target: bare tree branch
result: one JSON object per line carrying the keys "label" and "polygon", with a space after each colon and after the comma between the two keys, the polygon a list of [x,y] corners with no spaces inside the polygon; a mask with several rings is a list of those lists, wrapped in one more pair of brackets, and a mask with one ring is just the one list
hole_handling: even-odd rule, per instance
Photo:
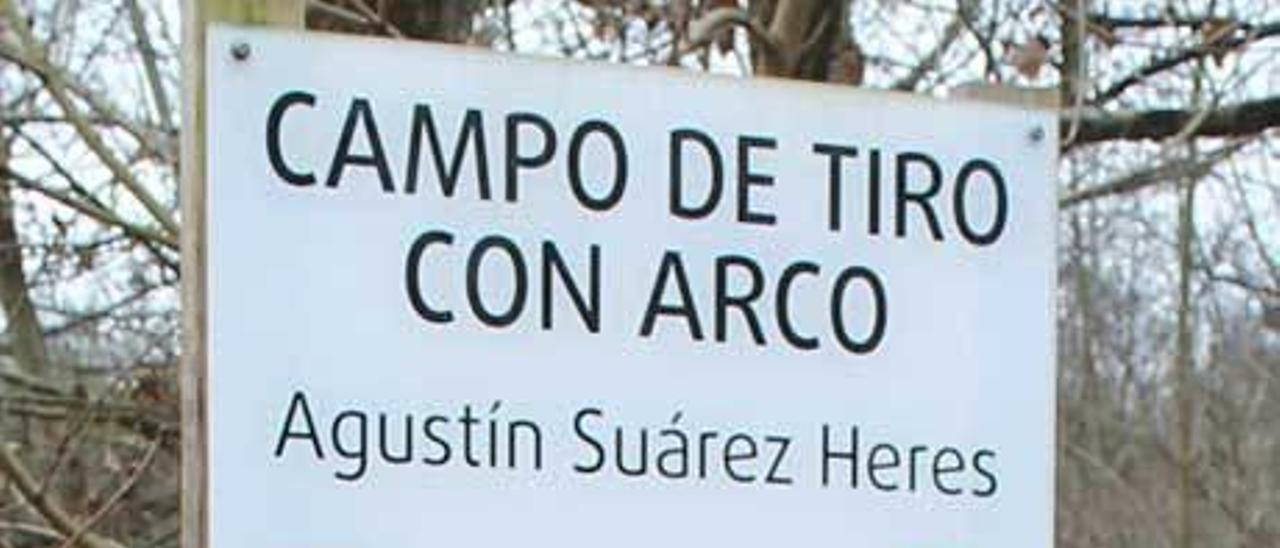
{"label": "bare tree branch", "polygon": [[1239,48],[1280,34],[1280,21],[1253,27],[1242,37],[1223,37],[1208,43],[1202,43],[1172,54],[1154,59],[1131,74],[1115,82],[1089,100],[1090,104],[1101,105],[1118,97],[1131,87],[1147,81],[1153,76],[1181,65],[1211,55]]}
{"label": "bare tree branch", "polygon": [[150,89],[156,111],[157,118],[166,134],[170,134],[177,131],[173,120],[175,110],[165,87],[160,73],[158,56],[146,25],[145,16],[137,0],[127,0],[130,21],[140,56],[141,56],[147,82]]}
{"label": "bare tree branch", "polygon": [[978,3],[974,0],[959,0],[955,14],[944,30],[942,37],[932,50],[901,79],[892,85],[892,89],[903,91],[913,91],[925,77],[936,70],[942,59],[966,28],[965,22]]}
{"label": "bare tree branch", "polygon": [[31,298],[29,281],[25,270],[23,249],[17,225],[13,188],[10,178],[4,175],[11,163],[10,149],[11,143],[6,127],[0,126],[0,305],[7,323],[6,328],[12,339],[14,356],[20,366],[32,373],[42,373],[48,370],[48,353],[39,320]]}
{"label": "bare tree branch", "polygon": [[[39,71],[45,84],[45,88],[68,117],[85,144],[113,175],[160,225],[170,236],[177,236],[179,228],[171,210],[160,203],[135,175],[110,149],[100,134],[96,132],[85,116],[76,106],[68,93],[68,89],[58,70]],[[9,25],[22,42],[25,54],[31,63],[38,66],[49,66],[48,60],[43,54],[43,49],[36,41],[14,4],[6,2],[4,15]]]}
{"label": "bare tree branch", "polygon": [[1196,160],[1182,159],[1153,167],[1143,168],[1110,181],[1074,192],[1060,199],[1059,208],[1069,208],[1091,200],[1130,193],[1162,183],[1175,182],[1177,178],[1190,175],[1199,178],[1204,176],[1218,163],[1234,154],[1249,143],[1245,140],[1241,140],[1211,152]]}
{"label": "bare tree branch", "polygon": [[[43,518],[55,529],[65,537],[70,536],[82,526],[46,492],[41,489],[38,483],[26,467],[16,455],[13,446],[0,447],[0,473],[9,478],[11,486],[23,500],[27,502],[35,512]],[[123,545],[111,539],[89,533],[79,539],[79,544],[86,548],[125,548]]]}
{"label": "bare tree branch", "polygon": [[41,185],[33,179],[0,166],[0,176],[11,178],[18,188],[36,192],[84,215],[104,225],[119,228],[130,236],[146,242],[158,244],[172,251],[176,251],[178,247],[177,239],[173,236],[126,220],[107,208],[80,200],[68,192]]}
{"label": "bare tree branch", "polygon": [[111,511],[116,507],[119,503],[136,485],[141,478],[149,469],[162,445],[162,438],[157,438],[150,445],[140,461],[134,464],[132,472],[116,490],[100,507],[95,513],[86,520],[61,544],[59,548],[73,548],[78,541],[90,534],[89,530],[96,525]]}
{"label": "bare tree branch", "polygon": [[690,50],[705,47],[713,43],[720,34],[735,25],[745,28],[756,41],[766,50],[770,52],[777,51],[778,45],[766,29],[761,26],[759,22],[752,19],[747,11],[737,7],[721,7],[710,10],[688,24],[688,38]]}
{"label": "bare tree branch", "polygon": [[1197,117],[1203,115],[1203,121],[1190,136],[1207,137],[1227,137],[1252,135],[1280,125],[1280,96],[1223,106],[1206,112],[1175,109],[1160,109],[1131,112],[1108,112],[1095,109],[1085,109],[1080,114],[1079,130],[1070,146],[1114,140],[1156,140],[1175,136]]}
{"label": "bare tree branch", "polygon": [[[166,163],[175,163],[177,158],[176,143],[176,134],[167,134],[146,129],[125,115],[94,92],[86,88],[67,75],[62,68],[48,63],[42,64],[31,58],[11,45],[0,40],[0,58],[10,62],[27,70],[41,78],[56,78],[69,91],[88,106],[90,113],[79,114],[92,123],[117,127],[136,140],[144,151]],[[65,115],[59,117],[45,116],[49,120],[55,119],[72,124],[72,119]]]}

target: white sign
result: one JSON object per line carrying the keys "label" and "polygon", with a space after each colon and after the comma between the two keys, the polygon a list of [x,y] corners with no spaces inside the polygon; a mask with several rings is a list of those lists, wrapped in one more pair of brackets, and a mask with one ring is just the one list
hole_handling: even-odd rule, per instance
{"label": "white sign", "polygon": [[398,546],[535,546],[590,547],[848,545],[879,548],[1048,547],[1053,542],[1055,149],[1056,122],[1049,113],[792,82],[711,77],[676,71],[501,55],[475,49],[223,27],[213,30],[208,54],[209,524],[214,548],[378,548]]}

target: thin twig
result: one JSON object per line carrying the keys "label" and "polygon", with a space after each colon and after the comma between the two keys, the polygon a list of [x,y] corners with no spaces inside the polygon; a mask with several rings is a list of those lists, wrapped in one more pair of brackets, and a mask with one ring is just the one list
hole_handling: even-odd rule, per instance
{"label": "thin twig", "polygon": [[372,24],[379,26],[390,36],[396,38],[404,38],[405,36],[401,30],[387,20],[380,14],[374,11],[361,0],[353,0],[346,3],[353,7]]}
{"label": "thin twig", "polygon": [[82,523],[78,529],[61,544],[59,548],[73,548],[76,542],[89,533],[89,530],[108,514],[132,490],[154,461],[162,442],[161,438],[157,437],[151,444],[141,460],[136,464],[132,473],[95,513]]}
{"label": "thin twig", "polygon": [[[15,453],[15,449],[11,444],[0,448],[0,473],[11,479],[10,485],[27,504],[56,530],[64,536],[70,536],[81,527],[72,516],[48,494],[40,491],[39,484]],[[126,548],[118,542],[92,533],[85,533],[77,542],[87,548]]]}
{"label": "thin twig", "polygon": [[965,29],[969,11],[973,9],[975,0],[958,0],[957,8],[953,18],[943,31],[943,36],[935,46],[919,63],[912,67],[911,71],[899,81],[894,84],[891,88],[902,91],[913,91],[925,77],[936,69],[944,56]]}
{"label": "thin twig", "polygon": [[1059,201],[1059,207],[1065,209],[1100,198],[1130,193],[1165,182],[1170,182],[1181,176],[1191,173],[1198,177],[1208,173],[1217,164],[1242,149],[1250,141],[1240,140],[1209,153],[1197,161],[1181,160],[1154,167],[1141,169],[1124,175],[1113,180],[1068,194]]}
{"label": "thin twig", "polygon": [[[161,204],[124,163],[112,152],[102,136],[94,129],[85,116],[73,102],[65,82],[57,70],[37,71],[45,85],[46,90],[69,119],[84,143],[112,174],[160,225],[168,235],[176,237],[180,230],[171,210]],[[19,37],[28,60],[34,65],[47,67],[51,64],[43,54],[43,48],[35,39],[14,3],[5,2],[3,14],[13,32]]]}
{"label": "thin twig", "polygon": [[140,56],[142,60],[145,76],[150,89],[159,122],[166,134],[176,131],[173,118],[175,112],[160,73],[157,53],[146,25],[146,21],[142,10],[137,0],[128,0],[126,6],[129,12],[130,21]]}

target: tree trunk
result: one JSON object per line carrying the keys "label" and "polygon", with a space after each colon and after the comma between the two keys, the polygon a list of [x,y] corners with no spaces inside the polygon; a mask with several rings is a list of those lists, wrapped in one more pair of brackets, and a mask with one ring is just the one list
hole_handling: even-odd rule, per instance
{"label": "tree trunk", "polygon": [[836,2],[816,0],[773,0],[753,9],[753,16],[762,22],[768,33],[767,40],[757,37],[753,42],[753,62],[756,75],[823,81],[828,79],[830,62],[835,53],[852,44],[847,23],[849,2]]}
{"label": "tree trunk", "polygon": [[[1179,203],[1177,243],[1178,247],[1178,297],[1175,366],[1175,384],[1177,407],[1176,415],[1177,433],[1175,437],[1178,473],[1178,490],[1176,544],[1177,548],[1191,548],[1195,546],[1194,537],[1195,502],[1194,469],[1196,457],[1194,434],[1195,393],[1194,316],[1191,285],[1194,265],[1195,221],[1194,211],[1198,174],[1191,174],[1184,181]],[[1197,107],[1203,102],[1202,81],[1205,64],[1202,60],[1194,66],[1192,107]],[[1199,154],[1195,140],[1191,139],[1187,146],[1190,159],[1194,162]]]}
{"label": "tree trunk", "polygon": [[415,39],[459,43],[466,41],[471,33],[472,17],[479,6],[475,0],[385,0],[384,16],[388,22],[400,29],[406,36]]}
{"label": "tree trunk", "polygon": [[473,17],[483,4],[480,0],[357,0],[363,3],[365,9],[351,12],[362,19],[345,18],[329,11],[312,7],[307,14],[307,27],[315,29],[359,34],[384,33],[386,25],[405,38],[455,43],[465,42],[471,36]]}
{"label": "tree trunk", "polygon": [[17,231],[11,181],[4,174],[8,165],[9,155],[9,139],[0,127],[0,303],[6,320],[6,330],[11,342],[14,357],[20,367],[30,374],[41,375],[47,372],[47,353],[43,332],[29,293],[28,280],[23,269],[23,252]]}

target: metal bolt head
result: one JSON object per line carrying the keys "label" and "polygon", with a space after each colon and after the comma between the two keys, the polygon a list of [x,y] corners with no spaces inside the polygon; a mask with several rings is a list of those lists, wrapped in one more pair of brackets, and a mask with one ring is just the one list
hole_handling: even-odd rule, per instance
{"label": "metal bolt head", "polygon": [[250,57],[252,51],[251,46],[245,42],[237,42],[231,46],[230,52],[233,58],[237,61],[244,61]]}
{"label": "metal bolt head", "polygon": [[1038,143],[1044,140],[1045,136],[1045,131],[1043,127],[1039,126],[1033,126],[1028,133],[1029,140],[1033,143]]}

